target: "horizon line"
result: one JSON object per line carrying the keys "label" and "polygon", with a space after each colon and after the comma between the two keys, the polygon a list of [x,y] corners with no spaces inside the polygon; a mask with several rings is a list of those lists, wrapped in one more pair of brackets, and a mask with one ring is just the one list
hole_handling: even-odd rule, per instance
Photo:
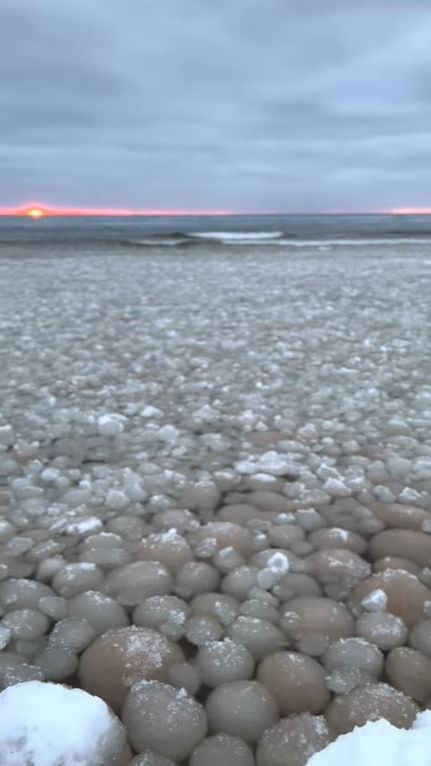
{"label": "horizon line", "polygon": [[35,219],[47,217],[156,217],[233,216],[277,216],[294,215],[311,216],[316,215],[331,216],[392,215],[431,215],[431,207],[400,207],[388,209],[369,211],[345,211],[339,210],[311,212],[298,212],[294,213],[273,210],[253,211],[218,209],[139,209],[108,207],[54,206],[38,203],[28,203],[24,205],[0,207],[0,217],[25,217]]}

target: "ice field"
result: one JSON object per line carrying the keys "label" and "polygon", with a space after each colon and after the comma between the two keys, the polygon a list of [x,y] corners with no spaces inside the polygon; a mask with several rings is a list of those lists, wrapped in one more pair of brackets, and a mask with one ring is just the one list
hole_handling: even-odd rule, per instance
{"label": "ice field", "polygon": [[[0,766],[216,766],[315,766],[371,763],[369,750],[356,762],[342,735],[369,721],[370,743],[381,725],[389,734],[386,766],[431,764],[430,746],[424,733],[431,701],[431,246],[426,240],[384,242],[312,243],[299,247],[269,243],[182,246],[5,244],[0,247],[0,691]],[[54,725],[37,715],[38,707],[51,705],[77,721],[75,738],[53,746]],[[79,722],[82,711],[92,723],[93,739]],[[26,716],[26,700],[36,719]]]}

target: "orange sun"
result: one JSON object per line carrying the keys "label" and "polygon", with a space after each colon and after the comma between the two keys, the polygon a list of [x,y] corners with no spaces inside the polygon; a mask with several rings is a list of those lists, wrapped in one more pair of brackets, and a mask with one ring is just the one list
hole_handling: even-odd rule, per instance
{"label": "orange sun", "polygon": [[38,219],[43,217],[46,215],[45,211],[40,208],[36,207],[31,207],[25,211],[25,215],[30,218],[34,219]]}

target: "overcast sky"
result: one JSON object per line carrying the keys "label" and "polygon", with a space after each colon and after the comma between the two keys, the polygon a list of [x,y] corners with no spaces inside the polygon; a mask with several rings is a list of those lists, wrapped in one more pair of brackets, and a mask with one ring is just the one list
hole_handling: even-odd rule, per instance
{"label": "overcast sky", "polygon": [[0,0],[0,206],[34,201],[56,204],[113,206],[148,208],[191,208],[282,211],[359,210],[431,205],[431,1],[425,0]]}

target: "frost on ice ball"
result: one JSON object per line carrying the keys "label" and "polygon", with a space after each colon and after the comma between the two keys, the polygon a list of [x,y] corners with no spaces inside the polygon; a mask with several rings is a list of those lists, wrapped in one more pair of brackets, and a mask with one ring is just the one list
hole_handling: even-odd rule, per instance
{"label": "frost on ice ball", "polygon": [[156,679],[165,680],[169,665],[183,660],[183,655],[178,646],[154,630],[133,626],[110,631],[99,637],[84,653],[80,658],[79,677],[83,688],[101,697],[116,711],[120,709],[130,686],[135,682],[142,679]]}
{"label": "frost on ice ball", "polygon": [[275,653],[266,657],[259,666],[257,677],[275,697],[283,715],[306,712],[318,714],[325,709],[330,699],[330,695],[325,682],[325,672],[322,666],[314,659],[304,654],[284,651]]}
{"label": "frost on ice ball", "polygon": [[343,734],[370,721],[375,721],[383,717],[395,726],[402,728],[408,728],[413,722],[418,711],[418,707],[411,698],[385,683],[368,683],[351,691],[350,693],[335,697],[327,709],[326,716],[329,726],[335,734]]}
{"label": "frost on ice ball", "polygon": [[183,689],[178,689],[168,684],[152,681],[139,681],[132,686],[123,707],[122,718],[127,727],[130,740],[135,751],[140,752],[146,748],[150,748],[163,756],[177,760],[185,759],[205,736],[207,729],[207,722],[204,708]]}
{"label": "frost on ice ball", "polygon": [[209,696],[206,703],[206,708],[210,730],[215,733],[222,732],[238,737],[250,743],[257,741],[264,731],[278,720],[278,712],[276,700],[271,692],[262,684],[256,681],[233,681],[219,685]]}
{"label": "frost on ice ball", "polygon": [[32,681],[9,687],[0,694],[0,762],[2,766],[59,766],[108,766],[127,766],[130,756],[124,727],[103,701],[79,689],[73,689],[54,684]]}
{"label": "frost on ice ball", "polygon": [[226,734],[217,734],[203,740],[201,744],[194,750],[190,760],[190,766],[221,766],[222,764],[232,766],[255,766],[255,762],[251,748],[242,739]]}
{"label": "frost on ice ball", "polygon": [[309,757],[327,746],[330,739],[327,725],[324,716],[312,716],[308,712],[300,715],[282,719],[273,727],[266,730],[258,744],[256,755],[257,766],[305,766]]}

